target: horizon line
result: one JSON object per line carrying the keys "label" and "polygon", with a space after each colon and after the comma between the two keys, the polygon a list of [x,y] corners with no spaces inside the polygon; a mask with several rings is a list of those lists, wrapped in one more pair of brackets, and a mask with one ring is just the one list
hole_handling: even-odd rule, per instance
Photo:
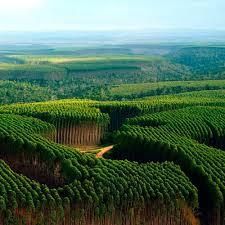
{"label": "horizon line", "polygon": [[62,28],[56,29],[17,29],[19,30],[13,29],[1,29],[0,27],[0,32],[10,33],[14,32],[21,33],[25,32],[28,33],[28,32],[35,33],[48,33],[67,32],[145,32],[169,31],[199,31],[218,32],[225,32],[225,28],[191,28],[179,27],[181,28],[170,27],[160,28],[162,27],[157,28],[153,28],[149,27],[150,28],[133,28],[135,29],[127,28],[122,28],[102,29],[60,29]]}

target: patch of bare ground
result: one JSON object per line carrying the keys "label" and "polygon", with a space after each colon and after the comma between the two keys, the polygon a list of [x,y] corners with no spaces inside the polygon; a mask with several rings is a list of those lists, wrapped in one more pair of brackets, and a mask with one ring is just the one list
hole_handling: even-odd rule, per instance
{"label": "patch of bare ground", "polygon": [[96,158],[102,158],[105,153],[109,151],[113,148],[113,145],[111,145],[106,147],[105,147],[101,149],[100,150],[96,155]]}

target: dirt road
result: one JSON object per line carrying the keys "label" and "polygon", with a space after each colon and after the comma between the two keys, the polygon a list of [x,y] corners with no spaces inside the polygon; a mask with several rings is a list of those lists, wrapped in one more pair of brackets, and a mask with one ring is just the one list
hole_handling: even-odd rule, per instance
{"label": "dirt road", "polygon": [[101,149],[99,153],[96,154],[96,158],[102,158],[105,153],[109,151],[113,148],[113,145],[109,146],[108,146]]}

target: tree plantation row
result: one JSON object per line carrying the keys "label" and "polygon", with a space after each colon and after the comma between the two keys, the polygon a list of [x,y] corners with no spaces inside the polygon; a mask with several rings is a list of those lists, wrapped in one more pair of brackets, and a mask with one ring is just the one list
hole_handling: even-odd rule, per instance
{"label": "tree plantation row", "polygon": [[225,158],[224,148],[225,146],[225,108],[219,107],[194,107],[177,110],[158,113],[139,117],[127,120],[127,124],[122,127],[117,133],[117,139],[119,143],[112,152],[108,153],[108,158],[119,159],[126,159],[143,163],[151,161],[158,162],[172,161],[176,164],[180,165],[181,168],[190,179],[193,184],[198,188],[199,194],[200,207],[202,211],[202,220],[213,221],[209,224],[224,224],[224,215],[225,171],[223,166]]}
{"label": "tree plantation row", "polygon": [[[61,225],[66,224],[138,225],[142,224],[151,225],[199,225],[224,225],[224,207],[225,185],[223,161],[224,161],[225,109],[224,90],[217,91],[204,91],[148,98],[140,100],[124,102],[103,102],[87,100],[64,100],[35,103],[4,105],[0,106],[0,143],[1,147],[0,176],[1,182],[0,187],[1,223],[6,224],[54,224]],[[104,159],[97,159],[94,154],[80,153],[75,146],[99,145],[110,134],[107,140],[116,146],[104,156]]]}
{"label": "tree plantation row", "polygon": [[[84,224],[124,224],[128,223],[137,224],[143,223],[148,224],[156,219],[160,225],[171,220],[171,224],[179,224],[181,220],[186,224],[193,224],[186,216],[187,212],[193,217],[192,208],[196,207],[198,203],[196,188],[192,185],[180,168],[172,163],[149,163],[140,165],[134,162],[124,161],[97,159],[93,156],[85,154],[83,155],[74,149],[53,143],[42,136],[40,132],[52,131],[52,126],[33,118],[2,114],[0,122],[0,130],[2,147],[1,158],[9,163],[9,167],[2,160],[0,173],[1,185],[1,216],[4,224],[20,224],[24,222],[30,224],[38,224],[45,220],[45,224],[75,224],[84,222]],[[45,177],[34,176],[37,171],[45,170]],[[58,182],[48,183],[54,178]],[[19,168],[17,160],[23,163]],[[16,169],[12,171],[10,167]]]}

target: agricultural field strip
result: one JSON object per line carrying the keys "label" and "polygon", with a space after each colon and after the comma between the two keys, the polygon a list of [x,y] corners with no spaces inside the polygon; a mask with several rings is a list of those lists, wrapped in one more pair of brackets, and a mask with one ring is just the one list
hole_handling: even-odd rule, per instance
{"label": "agricultural field strip", "polygon": [[193,91],[193,89],[199,89],[203,88],[208,89],[212,88],[217,89],[225,89],[225,80],[205,80],[201,81],[175,81],[171,82],[171,81],[166,82],[148,83],[128,84],[116,85],[110,89],[110,95],[118,95],[126,97],[128,95],[133,95],[142,94],[155,91],[161,89],[165,91],[165,89],[173,88],[176,89],[184,89],[184,91],[190,89],[190,91]]}
{"label": "agricultural field strip", "polygon": [[127,62],[144,61],[161,60],[161,57],[151,56],[103,56],[91,56],[87,57],[85,56],[81,57],[77,56],[78,57],[72,56],[53,56],[39,55],[41,56],[35,55],[9,55],[8,57],[17,59],[22,60],[26,63],[44,62],[55,63],[77,62],[85,63],[94,62],[92,63],[99,62],[103,62],[101,63],[108,62],[115,62],[122,61]]}

